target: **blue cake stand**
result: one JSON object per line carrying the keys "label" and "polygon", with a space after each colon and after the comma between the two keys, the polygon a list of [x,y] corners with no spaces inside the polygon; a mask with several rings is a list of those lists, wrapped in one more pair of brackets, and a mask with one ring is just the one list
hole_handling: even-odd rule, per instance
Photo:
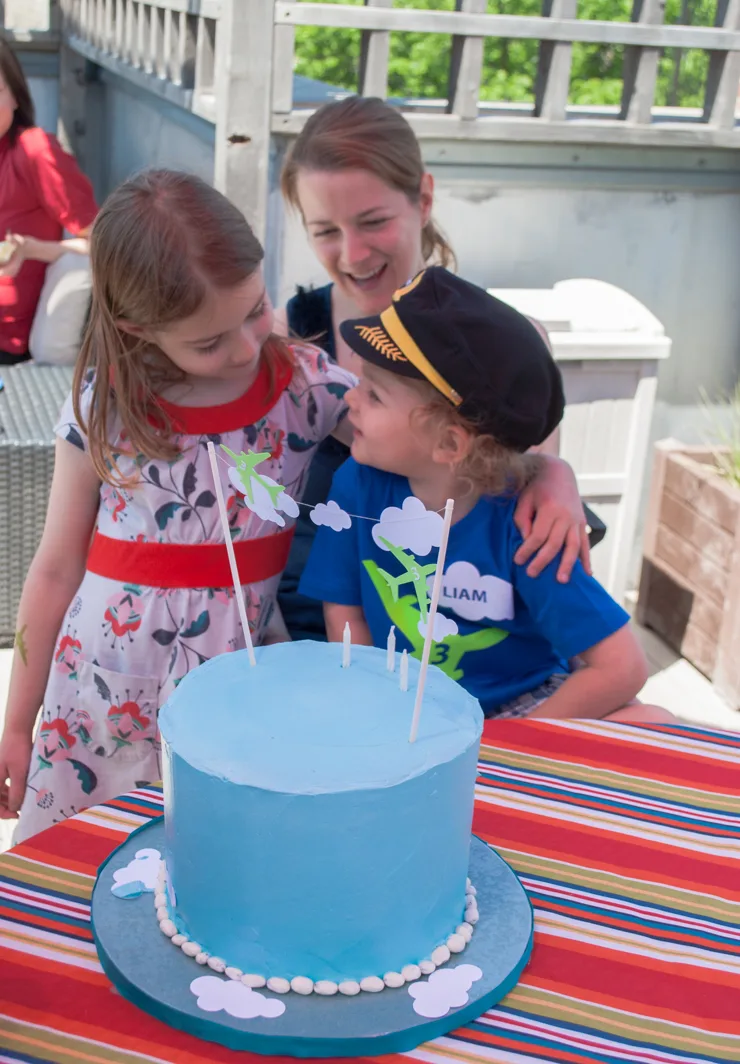
{"label": "blue cake stand", "polygon": [[469,946],[437,971],[468,965],[476,966],[483,975],[468,987],[465,1003],[432,1017],[417,1013],[409,984],[375,994],[364,992],[354,997],[288,994],[279,996],[262,987],[258,992],[265,999],[280,1000],[285,1008],[280,1016],[243,1019],[224,1011],[203,1011],[190,983],[203,976],[231,982],[183,954],[160,932],[150,891],[126,900],[111,893],[114,871],[124,868],[140,849],[150,848],[165,852],[163,818],[136,830],[100,867],[92,896],[92,926],[100,961],[107,976],[126,999],[165,1023],[205,1040],[253,1053],[301,1057],[376,1056],[389,1053],[402,1053],[475,1019],[503,998],[514,987],[529,959],[533,938],[533,913],[528,897],[514,872],[497,853],[475,837],[471,840],[470,877],[477,888],[480,918]]}

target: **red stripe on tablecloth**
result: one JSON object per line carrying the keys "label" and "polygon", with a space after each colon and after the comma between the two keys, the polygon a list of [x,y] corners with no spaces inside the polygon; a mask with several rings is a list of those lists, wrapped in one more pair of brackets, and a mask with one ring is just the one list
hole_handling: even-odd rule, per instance
{"label": "red stripe on tablecloth", "polygon": [[85,825],[82,831],[82,825],[78,823],[73,826],[71,821],[66,821],[54,828],[48,829],[16,847],[12,852],[32,860],[50,865],[55,869],[87,876],[95,876],[98,866],[126,836],[117,831],[111,838],[110,832],[105,839],[97,838],[95,833],[87,830],[90,825]]}
{"label": "red stripe on tablecloth", "polygon": [[[546,791],[550,781],[543,779],[538,782],[527,783],[508,778],[495,779],[482,775],[476,778],[476,785],[486,788],[492,795],[500,792],[526,795],[586,810],[594,810],[600,813],[617,817],[628,817],[641,824],[661,826],[696,833],[699,838],[706,839],[709,843],[713,839],[738,839],[737,831],[731,827],[725,828],[718,824],[706,824],[700,829],[698,823],[691,823],[691,817],[696,821],[702,820],[702,809],[676,807],[676,815],[662,814],[636,802],[637,808],[633,807],[629,793],[603,794],[593,799],[567,790],[567,783],[564,789],[553,793]],[[684,817],[690,822],[682,823],[680,817]],[[610,807],[612,800],[616,806]],[[556,785],[557,781],[553,779],[552,784]],[[619,803],[626,807],[620,808]]]}
{"label": "red stripe on tablecloth", "polygon": [[536,929],[535,946],[531,961],[519,985],[536,987],[571,996],[581,1001],[594,1003],[680,1024],[695,1024],[702,1028],[740,1036],[740,1019],[738,1008],[740,997],[740,975],[680,962],[663,962],[651,957],[635,956],[573,940],[566,942]]}
{"label": "red stripe on tablecloth", "polygon": [[[212,1043],[206,1043],[175,1029],[136,1009],[114,990],[102,975],[100,985],[81,984],[76,978],[80,970],[76,969],[73,978],[45,974],[42,993],[33,993],[34,985],[28,981],[21,987],[26,993],[16,993],[16,979],[23,979],[24,973],[11,964],[8,971],[9,987],[3,987],[5,1012],[19,1020],[61,1030],[71,1035],[97,1040],[116,1049],[144,1053],[180,1064],[201,1064],[205,1061],[247,1064],[265,1064],[265,1058],[256,1054],[232,1051]],[[270,1056],[271,1063],[295,1064],[294,1058]],[[356,1059],[338,1058],[336,1064],[357,1064]],[[25,1003],[34,999],[38,1005],[32,1008]]]}
{"label": "red stripe on tablecloth", "polygon": [[568,1051],[552,1046],[545,1047],[536,1041],[528,1042],[520,1038],[516,1039],[507,1037],[494,1029],[462,1028],[453,1033],[468,1042],[484,1045],[492,1049],[499,1048],[516,1054],[531,1053],[527,1060],[540,1060],[548,1062],[567,1062],[567,1064],[581,1064],[585,1061],[592,1064],[594,1057],[586,1052]]}
{"label": "red stripe on tablecloth", "polygon": [[513,721],[509,722],[490,722],[484,727],[483,745],[490,747],[490,756],[495,760],[497,749],[507,749],[519,754],[543,757],[556,761],[552,771],[557,772],[557,762],[572,763],[596,769],[602,769],[658,781],[681,787],[696,787],[709,793],[740,794],[740,764],[718,758],[706,758],[668,746],[658,747],[617,739],[606,730],[602,733],[595,729],[581,730],[533,721]]}
{"label": "red stripe on tablecloth", "polygon": [[118,809],[125,812],[143,816],[149,819],[157,819],[164,814],[164,810],[162,806],[157,810],[150,805],[142,803],[141,806],[134,801],[136,800],[126,801],[115,799],[106,803],[106,808]]}
{"label": "red stripe on tablecloth", "polygon": [[[68,937],[81,941],[91,941],[93,936],[90,928],[74,926],[58,915],[53,915],[49,917],[43,916],[39,910],[29,913],[5,906],[0,903],[0,918],[12,921],[20,926],[27,926],[49,931],[57,934],[61,933]],[[28,904],[28,899],[21,899],[22,903]]]}
{"label": "red stripe on tablecloth", "polygon": [[679,928],[671,926],[663,928],[651,925],[643,928],[633,920],[621,918],[614,913],[599,913],[592,910],[581,914],[574,912],[572,906],[538,896],[534,903],[537,912],[549,912],[562,914],[571,919],[582,919],[590,924],[607,927],[617,930],[623,929],[629,934],[637,934],[644,933],[651,940],[663,940],[667,943],[676,943],[699,949],[707,949],[719,957],[735,955],[740,956],[740,943],[731,943],[724,940],[721,945],[709,936],[703,937],[697,933],[682,933]]}
{"label": "red stripe on tablecloth", "polygon": [[558,861],[573,862],[584,868],[591,868],[637,879],[699,891],[703,893],[711,892],[729,901],[738,901],[738,890],[731,876],[737,872],[738,864],[737,858],[695,853],[689,848],[681,848],[662,841],[659,845],[651,845],[647,840],[639,838],[632,839],[618,830],[609,831],[601,824],[591,827],[569,822],[554,815],[550,818],[490,806],[486,808],[478,805],[474,822],[474,832],[491,845],[506,849],[524,850],[529,855],[546,857]]}
{"label": "red stripe on tablecloth", "polygon": [[[38,1000],[46,994],[48,988],[57,980],[73,988],[78,984],[97,985],[110,993],[111,984],[103,972],[41,957],[7,946],[4,950],[2,959],[3,993],[0,1003],[4,1006],[6,1002],[13,1001],[21,1002],[31,1000]],[[24,986],[37,989],[35,993],[24,995],[21,991]],[[45,975],[42,981],[38,978],[40,971]]]}

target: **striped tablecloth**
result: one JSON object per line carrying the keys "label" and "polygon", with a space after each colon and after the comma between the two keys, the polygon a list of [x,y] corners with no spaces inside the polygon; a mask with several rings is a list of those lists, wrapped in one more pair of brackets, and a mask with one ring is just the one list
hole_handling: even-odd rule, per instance
{"label": "striped tablecloth", "polygon": [[[531,961],[515,991],[474,1023],[406,1055],[426,1064],[561,1061],[571,1064],[740,1061],[740,735],[679,727],[637,727],[600,723],[515,722],[489,723],[484,737],[477,788],[475,830],[515,867],[535,906],[535,945]],[[135,827],[161,814],[162,794],[152,786],[87,811],[0,857],[0,1062],[158,1062],[243,1061],[248,1056],[195,1040],[152,1019],[120,998],[103,975],[91,939],[88,903],[98,863]]]}

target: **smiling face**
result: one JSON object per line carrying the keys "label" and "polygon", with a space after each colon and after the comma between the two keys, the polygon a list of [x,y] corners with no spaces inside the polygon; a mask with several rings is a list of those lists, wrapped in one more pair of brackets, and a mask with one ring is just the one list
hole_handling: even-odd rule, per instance
{"label": "smiling face", "polygon": [[402,377],[361,361],[359,384],[346,394],[349,411],[349,421],[354,431],[351,453],[356,462],[413,479],[426,477],[435,468],[435,448],[438,442],[438,435],[425,425],[423,418],[414,418],[413,413],[426,405],[422,389]]}
{"label": "smiling face", "polygon": [[120,323],[125,330],[143,336],[157,345],[170,361],[190,378],[233,380],[241,386],[247,386],[257,373],[261,349],[272,332],[273,310],[266,292],[262,272],[260,268],[234,288],[210,290],[198,310],[189,317],[160,329],[133,329]]}
{"label": "smiling face", "polygon": [[311,246],[334,283],[360,316],[379,313],[391,304],[393,293],[423,268],[422,231],[431,214],[433,185],[431,175],[423,175],[419,200],[414,202],[404,193],[389,186],[367,170],[345,170],[336,171],[300,170],[297,177],[297,195]]}

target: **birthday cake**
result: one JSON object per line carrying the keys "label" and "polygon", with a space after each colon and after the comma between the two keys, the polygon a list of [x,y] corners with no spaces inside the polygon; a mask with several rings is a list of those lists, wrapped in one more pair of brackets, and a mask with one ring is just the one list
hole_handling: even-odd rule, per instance
{"label": "birthday cake", "polygon": [[245,650],[214,658],[185,677],[160,713],[165,805],[165,853],[155,897],[156,918],[163,933],[195,961],[244,984],[284,993],[352,994],[397,986],[429,974],[469,944],[478,918],[475,888],[468,879],[473,799],[482,716],[478,702],[433,665],[429,668],[416,741],[408,741],[420,664],[410,659],[407,685],[400,679],[396,659],[377,648],[352,646],[350,667],[343,667],[341,645],[303,642],[257,648],[253,667]]}

